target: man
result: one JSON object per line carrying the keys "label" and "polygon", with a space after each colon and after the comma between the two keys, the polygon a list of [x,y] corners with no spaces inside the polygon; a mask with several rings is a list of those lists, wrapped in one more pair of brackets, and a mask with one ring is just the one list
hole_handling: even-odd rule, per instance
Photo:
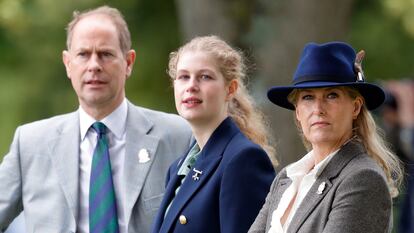
{"label": "man", "polygon": [[125,81],[130,76],[135,59],[135,51],[131,49],[130,35],[126,23],[118,10],[105,6],[89,11],[75,14],[67,29],[67,50],[63,52],[63,60],[68,76],[78,97],[80,108],[75,112],[24,125],[17,129],[10,150],[0,166],[0,231],[4,231],[12,220],[24,209],[27,232],[54,232],[125,232],[143,233],[149,232],[151,223],[161,201],[164,190],[164,175],[169,165],[189,147],[191,137],[189,128],[179,116],[154,111],[134,106],[125,97]]}

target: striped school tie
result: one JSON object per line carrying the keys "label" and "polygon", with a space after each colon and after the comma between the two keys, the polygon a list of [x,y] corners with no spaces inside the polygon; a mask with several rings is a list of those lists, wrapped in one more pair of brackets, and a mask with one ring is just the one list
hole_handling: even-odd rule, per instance
{"label": "striped school tie", "polygon": [[89,202],[89,233],[118,233],[119,231],[117,211],[115,192],[112,177],[108,146],[107,140],[105,136],[106,130],[106,126],[100,122],[96,122],[91,126],[98,133],[97,142],[93,155],[90,181]]}

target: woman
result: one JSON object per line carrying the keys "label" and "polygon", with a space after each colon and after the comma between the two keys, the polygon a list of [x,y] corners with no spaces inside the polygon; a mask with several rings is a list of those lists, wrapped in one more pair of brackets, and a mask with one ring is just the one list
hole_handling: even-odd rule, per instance
{"label": "woman", "polygon": [[358,60],[352,47],[342,42],[332,42],[324,44],[309,43],[304,49],[291,86],[273,87],[268,92],[268,98],[276,105],[295,111],[296,122],[305,144],[310,151],[300,160],[288,166],[280,172],[274,181],[265,203],[251,228],[250,233],[266,232],[273,233],[316,233],[320,232],[335,233],[376,233],[390,231],[391,197],[397,194],[396,184],[402,175],[397,158],[385,145],[384,141],[379,135],[374,121],[369,111],[381,105],[384,100],[384,92],[380,87],[365,82],[362,71],[361,64],[363,53],[358,53]]}
{"label": "woman", "polygon": [[241,54],[217,37],[213,36],[195,38],[175,52],[170,55],[169,74],[173,81],[176,108],[179,114],[189,122],[195,138],[195,144],[186,155],[171,165],[167,175],[167,183],[165,195],[154,223],[152,232],[202,233],[236,233],[247,232],[264,202],[275,174],[272,164],[268,156],[273,156],[273,149],[268,143],[266,128],[261,114],[255,109],[243,83],[245,72]]}

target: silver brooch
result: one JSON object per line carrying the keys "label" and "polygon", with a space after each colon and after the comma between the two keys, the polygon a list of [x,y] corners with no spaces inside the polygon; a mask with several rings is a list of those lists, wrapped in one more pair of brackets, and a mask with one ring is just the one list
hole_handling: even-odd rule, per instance
{"label": "silver brooch", "polygon": [[318,186],[318,189],[316,193],[320,195],[321,194],[322,194],[326,186],[326,184],[327,183],[323,182]]}
{"label": "silver brooch", "polygon": [[198,181],[199,180],[201,175],[202,175],[203,172],[198,170],[194,168],[193,169],[194,173],[192,177],[194,181]]}

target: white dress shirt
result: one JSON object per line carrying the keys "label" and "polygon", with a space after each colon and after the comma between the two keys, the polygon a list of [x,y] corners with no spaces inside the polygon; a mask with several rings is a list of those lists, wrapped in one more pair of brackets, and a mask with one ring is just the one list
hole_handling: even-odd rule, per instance
{"label": "white dress shirt", "polygon": [[[125,98],[121,105],[109,115],[100,121],[108,128],[106,136],[109,144],[109,152],[114,186],[116,197],[117,210],[120,233],[127,233],[127,226],[125,220],[125,210],[124,206],[125,194],[123,178],[122,176],[124,168],[126,133],[127,103]],[[77,232],[82,233],[89,233],[89,189],[91,168],[93,152],[97,142],[97,132],[90,127],[96,120],[90,116],[79,106],[80,131],[81,135],[80,152],[80,173],[79,208],[78,227]]]}
{"label": "white dress shirt", "polygon": [[[289,177],[292,181],[291,185],[284,192],[276,210],[272,213],[271,227],[268,233],[286,233],[292,219],[295,213],[306,195],[318,177],[324,169],[331,159],[339,150],[339,149],[334,152],[328,155],[326,158],[315,165],[315,161],[313,151],[311,151],[305,155],[302,159],[290,165],[286,169],[287,177]],[[288,216],[283,226],[280,221],[287,209],[292,200],[294,201]]]}

